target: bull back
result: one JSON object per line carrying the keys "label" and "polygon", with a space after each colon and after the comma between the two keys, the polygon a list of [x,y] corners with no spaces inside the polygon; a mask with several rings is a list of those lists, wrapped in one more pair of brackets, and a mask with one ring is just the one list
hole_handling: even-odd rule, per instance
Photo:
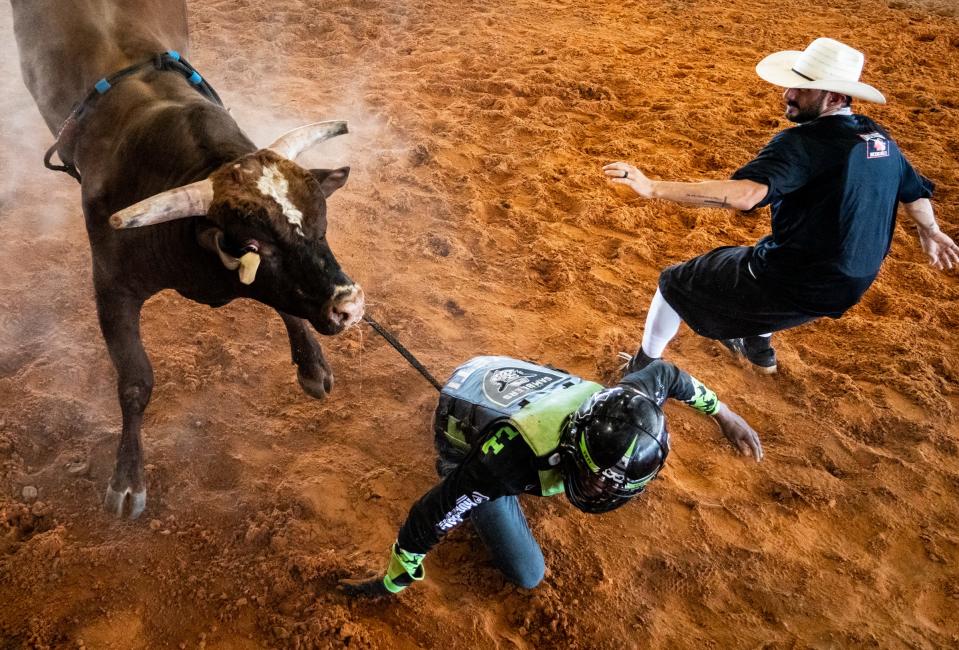
{"label": "bull back", "polygon": [[186,55],[189,46],[186,7],[184,0],[171,0],[160,2],[153,0],[12,0],[14,30],[17,41],[23,78],[49,129],[55,134],[74,106],[99,79],[119,69],[148,58],[157,52],[175,49]]}

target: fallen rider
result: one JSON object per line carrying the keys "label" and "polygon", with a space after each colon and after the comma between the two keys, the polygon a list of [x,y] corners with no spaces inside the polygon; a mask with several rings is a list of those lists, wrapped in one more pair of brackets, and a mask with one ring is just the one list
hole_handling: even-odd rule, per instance
{"label": "fallen rider", "polygon": [[340,581],[342,590],[353,596],[383,596],[398,593],[425,576],[424,555],[464,519],[469,519],[497,565],[511,581],[525,588],[534,588],[544,577],[545,567],[542,551],[532,535],[516,495],[552,496],[563,493],[576,508],[591,515],[618,509],[643,490],[664,466],[670,445],[662,403],[672,397],[715,419],[722,432],[739,453],[761,460],[763,453],[758,434],[707,387],[670,363],[658,359],[609,388],[553,369],[506,357],[480,356],[458,368],[442,390],[434,420],[437,466],[441,481],[414,503],[393,547],[385,574]]}

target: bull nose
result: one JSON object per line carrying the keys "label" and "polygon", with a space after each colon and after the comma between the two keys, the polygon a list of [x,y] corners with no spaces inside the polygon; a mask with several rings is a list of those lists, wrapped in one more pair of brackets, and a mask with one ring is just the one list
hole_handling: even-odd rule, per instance
{"label": "bull nose", "polygon": [[329,317],[332,322],[344,329],[354,325],[363,317],[365,305],[365,296],[361,286],[354,284],[336,287],[331,304]]}

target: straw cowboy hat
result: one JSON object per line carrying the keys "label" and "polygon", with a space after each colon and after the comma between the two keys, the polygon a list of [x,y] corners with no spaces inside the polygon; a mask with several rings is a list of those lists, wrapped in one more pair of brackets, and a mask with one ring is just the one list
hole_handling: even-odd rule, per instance
{"label": "straw cowboy hat", "polygon": [[756,67],[757,74],[766,81],[775,85],[787,88],[810,89],[829,91],[880,104],[886,104],[884,96],[876,89],[859,81],[864,62],[864,53],[831,38],[817,38],[803,51],[780,51],[765,57]]}

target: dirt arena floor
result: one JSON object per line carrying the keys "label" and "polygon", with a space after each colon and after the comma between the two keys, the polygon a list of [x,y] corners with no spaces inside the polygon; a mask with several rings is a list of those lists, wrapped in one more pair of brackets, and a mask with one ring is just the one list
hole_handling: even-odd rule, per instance
{"label": "dirt arena floor", "polygon": [[[761,432],[767,455],[759,466],[734,455],[712,422],[677,404],[667,407],[675,443],[667,469],[639,501],[603,517],[581,515],[560,498],[523,501],[549,567],[544,584],[529,593],[503,581],[467,525],[454,533],[426,560],[428,579],[389,603],[351,603],[335,588],[338,578],[382,566],[409,505],[434,482],[430,421],[436,393],[389,347],[364,325],[324,342],[337,377],[333,395],[319,403],[299,391],[280,318],[262,305],[238,302],[217,311],[162,293],[144,310],[144,334],[157,382],[144,429],[149,491],[147,510],[138,521],[117,520],[99,510],[120,430],[113,372],[95,320],[88,249],[75,182],[42,169],[41,157],[51,139],[19,78],[8,2],[0,6],[0,260],[0,648],[654,648],[957,647],[959,641],[959,278],[927,267],[910,224],[898,225],[892,252],[865,300],[839,321],[818,322],[775,337],[782,372],[766,378],[733,361],[720,346],[683,329],[667,356],[710,385]],[[593,379],[612,379],[615,351],[635,349],[660,268],[720,245],[750,243],[768,230],[768,211],[748,215],[633,200],[604,183],[600,166],[621,159],[667,179],[724,178],[785,125],[779,92],[754,76],[754,64],[772,50],[802,48],[817,35],[837,37],[867,52],[865,80],[887,93],[888,106],[858,105],[888,127],[919,170],[939,184],[935,202],[942,228],[959,236],[959,13],[953,0],[692,0],[556,1],[198,0],[191,3],[192,61],[217,88],[243,128],[262,146],[288,128],[317,119],[348,118],[352,134],[312,153],[312,163],[353,165],[350,183],[332,198],[330,240],[345,269],[367,289],[369,313],[390,328],[441,378],[476,353],[502,353],[557,365]]]}

